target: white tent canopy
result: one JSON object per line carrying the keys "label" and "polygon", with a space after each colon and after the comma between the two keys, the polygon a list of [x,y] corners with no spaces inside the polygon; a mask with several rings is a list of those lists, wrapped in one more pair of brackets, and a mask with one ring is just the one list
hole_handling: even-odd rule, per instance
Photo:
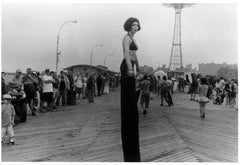
{"label": "white tent canopy", "polygon": [[163,75],[164,76],[168,76],[167,75],[164,71],[160,70],[156,72],[155,71],[154,75],[156,78],[157,80],[159,75],[160,76],[162,80]]}

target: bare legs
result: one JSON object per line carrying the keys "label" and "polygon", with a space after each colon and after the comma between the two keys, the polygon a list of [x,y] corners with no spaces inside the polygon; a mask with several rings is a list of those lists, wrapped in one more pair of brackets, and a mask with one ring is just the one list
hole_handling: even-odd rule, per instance
{"label": "bare legs", "polygon": [[202,102],[199,103],[200,109],[200,117],[205,118],[205,109],[206,103]]}

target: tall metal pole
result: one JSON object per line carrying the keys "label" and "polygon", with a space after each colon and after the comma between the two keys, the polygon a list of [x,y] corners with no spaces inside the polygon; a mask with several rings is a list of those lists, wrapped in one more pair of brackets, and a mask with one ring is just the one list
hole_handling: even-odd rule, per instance
{"label": "tall metal pole", "polygon": [[61,53],[58,52],[59,42],[59,35],[57,35],[57,42],[56,55],[56,75],[58,70],[59,54]]}
{"label": "tall metal pole", "polygon": [[105,67],[105,63],[107,55],[105,55],[104,61],[104,65]]}
{"label": "tall metal pole", "polygon": [[77,23],[77,21],[75,20],[73,21],[68,21],[62,24],[58,31],[57,37],[57,41],[56,54],[56,74],[58,71],[58,67],[59,59],[59,55],[62,53],[60,52],[59,51],[59,44],[60,36],[60,32],[64,25],[68,23]]}
{"label": "tall metal pole", "polygon": [[95,47],[100,46],[102,47],[103,45],[101,43],[100,45],[96,45],[92,47],[90,59],[90,71],[92,71],[92,63],[93,51]]}
{"label": "tall metal pole", "polygon": [[[104,62],[104,67],[105,65],[107,55],[105,55]],[[111,54],[107,54],[113,56],[112,52]]]}

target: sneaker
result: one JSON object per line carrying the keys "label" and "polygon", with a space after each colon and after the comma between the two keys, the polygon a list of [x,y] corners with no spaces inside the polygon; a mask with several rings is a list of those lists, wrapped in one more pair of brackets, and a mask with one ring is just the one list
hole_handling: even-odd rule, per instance
{"label": "sneaker", "polygon": [[12,139],[10,139],[9,141],[13,146],[15,143],[16,142]]}
{"label": "sneaker", "polygon": [[203,113],[202,118],[205,118],[205,113]]}
{"label": "sneaker", "polygon": [[163,106],[163,104],[160,104],[160,106]]}

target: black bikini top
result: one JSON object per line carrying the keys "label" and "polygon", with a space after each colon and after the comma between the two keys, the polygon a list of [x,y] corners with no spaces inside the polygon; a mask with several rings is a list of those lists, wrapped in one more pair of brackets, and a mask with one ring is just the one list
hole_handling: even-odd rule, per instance
{"label": "black bikini top", "polygon": [[128,36],[131,38],[132,42],[129,48],[129,50],[136,50],[134,51],[138,50],[138,47],[137,46],[130,35]]}

